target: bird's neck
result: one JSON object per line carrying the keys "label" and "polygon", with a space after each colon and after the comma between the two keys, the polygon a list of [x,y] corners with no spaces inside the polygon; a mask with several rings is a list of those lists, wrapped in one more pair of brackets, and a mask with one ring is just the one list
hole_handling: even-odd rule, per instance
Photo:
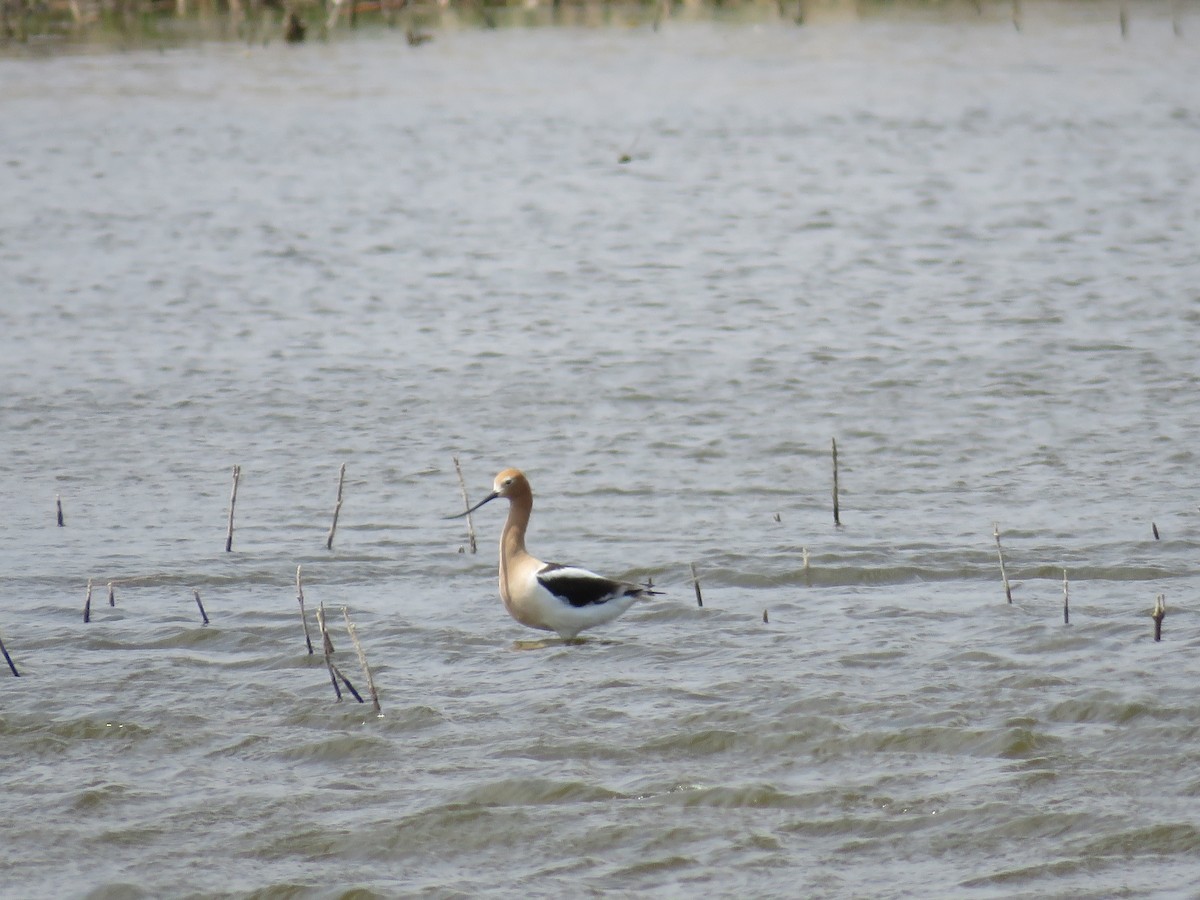
{"label": "bird's neck", "polygon": [[509,496],[510,503],[507,519],[501,537],[500,553],[502,566],[515,557],[526,554],[525,537],[532,509],[532,492],[526,492]]}
{"label": "bird's neck", "polygon": [[509,496],[510,502],[508,516],[501,537],[499,552],[499,585],[501,597],[507,609],[515,615],[513,604],[513,594],[510,583],[510,577],[513,570],[523,558],[528,556],[525,546],[525,535],[532,508],[532,494],[527,493]]}

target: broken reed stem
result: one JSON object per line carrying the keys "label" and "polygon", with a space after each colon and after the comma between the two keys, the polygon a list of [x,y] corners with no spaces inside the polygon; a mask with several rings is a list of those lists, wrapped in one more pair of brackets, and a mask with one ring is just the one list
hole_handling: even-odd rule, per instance
{"label": "broken reed stem", "polygon": [[301,565],[297,565],[296,578],[297,599],[299,606],[305,638],[309,655],[314,655],[314,650],[307,622],[301,578]]}
{"label": "broken reed stem", "polygon": [[[454,455],[453,460],[459,482],[465,509],[470,510],[470,505],[465,482],[458,457]],[[472,515],[468,512],[466,516],[466,521],[468,530],[469,546],[470,552],[474,555],[477,551],[477,545],[475,532],[473,524]]]}
{"label": "broken reed stem", "polygon": [[839,507],[838,472],[838,461],[836,439],[832,439],[832,459],[833,481],[832,495],[833,497],[833,513],[835,526],[841,527]]}
{"label": "broken reed stem", "polygon": [[2,653],[14,677],[21,677],[20,674],[15,665],[3,642],[2,638],[0,638],[0,653]]}
{"label": "broken reed stem", "polygon": [[1009,604],[1013,604],[1011,586],[1006,573],[998,528],[998,523],[994,523],[994,536],[997,547],[1001,575],[1006,597]]}
{"label": "broken reed stem", "polygon": [[87,587],[84,610],[83,611],[83,619],[84,623],[90,623],[90,613],[93,585],[93,581],[90,577],[88,580]]}
{"label": "broken reed stem", "polygon": [[768,610],[764,609],[762,616],[762,620],[763,624],[769,624]]}
{"label": "broken reed stem", "polygon": [[343,492],[344,480],[346,469],[346,464],[342,463],[340,467],[338,485],[335,508],[333,514],[332,524],[327,537],[326,548],[331,550],[341,508],[343,500]]}
{"label": "broken reed stem", "polygon": [[240,465],[234,465],[232,472],[232,486],[228,518],[227,536],[225,548],[225,552],[231,552],[233,539],[234,523],[234,511],[236,500],[238,485],[240,478]]}
{"label": "broken reed stem", "polygon": [[114,583],[110,581],[107,586],[108,594],[108,605],[111,607],[115,607],[115,598]]}
{"label": "broken reed stem", "polygon": [[56,509],[57,527],[64,527],[64,518],[61,497],[60,495],[56,495]]}
{"label": "broken reed stem", "polygon": [[1160,540],[1160,536],[1157,527],[1156,523],[1152,522],[1152,532],[1155,540]]}
{"label": "broken reed stem", "polygon": [[209,618],[207,615],[198,590],[193,591],[195,601],[202,617],[202,623],[207,626],[210,622]]}
{"label": "broken reed stem", "polygon": [[1067,572],[1064,568],[1063,573],[1063,618],[1064,624],[1069,624],[1069,590],[1068,583]]}
{"label": "broken reed stem", "polygon": [[701,591],[694,563],[689,563],[690,567],[692,582],[694,587],[697,605],[699,607],[703,607],[703,603]]}
{"label": "broken reed stem", "polygon": [[1156,598],[1155,606],[1151,615],[1154,621],[1154,640],[1157,642],[1161,641],[1162,629],[1162,623],[1166,613],[1165,598],[1165,594],[1158,594]]}
{"label": "broken reed stem", "polygon": [[347,607],[342,607],[342,610],[348,633],[355,649],[372,701],[375,714],[381,714],[381,707],[378,694],[369,665],[366,658],[365,652],[357,635],[357,629],[350,619]]}

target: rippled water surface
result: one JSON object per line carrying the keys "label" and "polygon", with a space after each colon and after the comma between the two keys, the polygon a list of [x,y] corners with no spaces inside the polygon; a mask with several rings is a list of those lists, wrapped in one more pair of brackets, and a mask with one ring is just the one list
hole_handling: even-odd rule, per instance
{"label": "rippled water surface", "polygon": [[[1200,52],[1154,8],[1137,9],[1127,42],[1107,12],[1030,7],[1020,34],[1002,16],[825,23],[669,23],[662,30],[573,27],[444,32],[417,52],[389,33],[296,48],[209,44],[175,50],[0,61],[0,632],[22,677],[0,670],[0,855],[6,896],[566,896],[652,892],[680,896],[1189,896],[1200,890],[1200,618],[1200,493]],[[571,647],[509,620],[494,591],[501,503],[479,511],[480,553],[467,553],[454,454],[477,500],[504,465],[526,469],[538,495],[529,545],[536,554],[663,586],[667,593]],[[321,658],[306,654],[293,581],[302,563],[308,607],[326,604],[341,667],[364,688],[341,613],[349,609],[374,672],[384,712],[335,698]],[[224,552],[232,465],[241,465],[232,553]],[[832,524],[830,439],[838,439],[841,529]],[[999,522],[1015,603],[1004,602],[992,525]],[[324,548],[342,462],[346,493],[332,552]],[[1148,613],[1159,593],[1169,607],[1158,644]],[[697,608],[689,577],[694,562],[705,597]],[[1065,569],[1072,621],[1061,615]]]}

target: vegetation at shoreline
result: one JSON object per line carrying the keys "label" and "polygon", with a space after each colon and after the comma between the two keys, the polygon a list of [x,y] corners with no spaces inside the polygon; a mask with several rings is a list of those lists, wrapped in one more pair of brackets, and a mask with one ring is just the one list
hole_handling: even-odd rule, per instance
{"label": "vegetation at shoreline", "polygon": [[608,23],[657,25],[671,15],[724,9],[759,10],[796,18],[800,3],[818,2],[825,6],[840,6],[844,0],[739,0],[711,3],[706,0],[634,0],[614,3],[591,0],[548,0],[542,3],[510,2],[503,0],[0,0],[0,47],[13,44],[182,42],[193,39],[260,41],[326,39],[338,30],[359,27],[403,28],[414,47],[429,39],[428,30],[448,25],[492,28],[511,24]]}
{"label": "vegetation at shoreline", "polygon": [[[94,45],[120,48],[175,45],[197,40],[241,41],[254,44],[330,39],[335,33],[360,27],[402,29],[412,47],[427,43],[438,29],[544,25],[643,26],[657,28],[668,19],[727,18],[786,21],[801,25],[820,20],[853,20],[896,11],[948,17],[983,17],[990,20],[1010,19],[1014,28],[1022,30],[1024,0],[0,0],[0,50],[50,53],[71,47]],[[1130,0],[1081,0],[1075,5],[1115,19],[1123,37],[1128,34]],[[1183,0],[1165,0],[1176,36],[1182,36]]]}

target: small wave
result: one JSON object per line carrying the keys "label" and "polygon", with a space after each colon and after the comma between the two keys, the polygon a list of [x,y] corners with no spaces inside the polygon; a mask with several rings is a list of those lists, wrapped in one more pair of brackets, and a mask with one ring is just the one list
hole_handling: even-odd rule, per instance
{"label": "small wave", "polygon": [[1111,694],[1103,694],[1089,697],[1068,699],[1053,705],[1046,714],[1046,718],[1052,722],[1075,724],[1099,723],[1104,724],[1126,724],[1144,718],[1159,720],[1184,719],[1190,721],[1193,717],[1192,713],[1179,709],[1159,706],[1151,702],[1131,700],[1122,700]]}
{"label": "small wave", "polygon": [[1190,823],[1162,823],[1118,832],[1086,840],[1080,849],[1081,855],[1088,857],[1125,857],[1141,855],[1164,856],[1175,854],[1193,855],[1200,851],[1200,828]]}
{"label": "small wave", "polygon": [[536,778],[513,778],[492,782],[471,788],[460,797],[460,802],[474,806],[522,806],[597,802],[624,798],[620,793],[579,781],[564,781]]}
{"label": "small wave", "polygon": [[393,748],[389,740],[370,734],[341,734],[324,739],[308,742],[276,752],[279,759],[295,762],[332,762],[341,763],[348,759],[364,760],[390,756]]}

